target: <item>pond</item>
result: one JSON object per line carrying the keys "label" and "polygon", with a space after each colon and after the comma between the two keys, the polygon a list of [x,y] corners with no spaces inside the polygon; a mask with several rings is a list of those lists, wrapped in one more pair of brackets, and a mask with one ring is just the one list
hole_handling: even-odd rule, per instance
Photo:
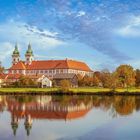
{"label": "pond", "polygon": [[140,96],[92,96],[79,96],[75,95],[71,96],[65,96],[67,95],[59,96],[42,95],[32,96],[18,96],[6,95],[4,96],[0,96],[0,140],[91,140],[95,139],[102,140],[139,140],[140,136]]}

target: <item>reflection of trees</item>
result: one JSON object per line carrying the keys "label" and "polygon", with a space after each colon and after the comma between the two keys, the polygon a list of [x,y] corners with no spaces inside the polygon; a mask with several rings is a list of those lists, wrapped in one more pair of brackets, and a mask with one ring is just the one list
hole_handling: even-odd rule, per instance
{"label": "reflection of trees", "polygon": [[132,113],[133,113],[133,111],[135,108],[135,97],[133,96],[116,96],[114,102],[113,107],[114,105],[115,110],[119,113],[117,114],[124,115],[128,115]]}
{"label": "reflection of trees", "polygon": [[30,102],[34,100],[34,97],[32,96],[13,96],[10,98],[12,98],[16,101],[20,103],[26,103]]}
{"label": "reflection of trees", "polygon": [[60,103],[58,104],[62,106],[75,105],[81,105],[79,104],[84,103],[86,105],[90,102],[92,101],[92,96],[76,96],[78,95],[70,96],[64,95],[62,96],[53,96],[52,98],[52,102],[56,102]]}
{"label": "reflection of trees", "polygon": [[92,98],[93,102],[93,106],[97,108],[97,107],[104,110],[105,111],[110,110],[113,118],[114,117],[118,114],[121,115],[128,115],[134,112],[132,111],[135,110],[139,110],[140,108],[140,96],[93,96]]}
{"label": "reflection of trees", "polygon": [[139,111],[140,109],[140,96],[138,96],[135,98],[136,110],[137,111]]}

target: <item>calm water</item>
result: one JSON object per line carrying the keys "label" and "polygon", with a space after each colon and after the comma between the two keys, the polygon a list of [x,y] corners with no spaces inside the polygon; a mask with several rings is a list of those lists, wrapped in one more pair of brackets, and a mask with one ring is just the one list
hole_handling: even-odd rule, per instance
{"label": "calm water", "polygon": [[0,96],[0,140],[72,140],[97,140],[140,140],[140,96],[103,96]]}

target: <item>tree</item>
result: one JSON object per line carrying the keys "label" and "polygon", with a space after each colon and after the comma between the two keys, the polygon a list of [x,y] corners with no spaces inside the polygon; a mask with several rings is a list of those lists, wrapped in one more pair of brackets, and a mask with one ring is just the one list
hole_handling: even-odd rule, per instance
{"label": "tree", "polygon": [[93,75],[92,81],[92,85],[95,86],[99,86],[100,82],[99,78],[95,75]]}
{"label": "tree", "polygon": [[87,75],[86,74],[83,78],[82,82],[83,84],[83,86],[93,86],[93,77],[91,77]]}
{"label": "tree", "polygon": [[114,90],[115,90],[116,86],[117,88],[118,80],[115,73],[110,73],[107,78],[106,81],[106,86],[111,89]]}
{"label": "tree", "polygon": [[68,92],[70,87],[71,87],[71,83],[67,80],[61,80],[60,83],[60,87],[63,92]]}
{"label": "tree", "polygon": [[136,86],[139,87],[140,85],[140,70],[138,68],[136,71]]}
{"label": "tree", "polygon": [[135,84],[135,71],[134,71],[132,66],[128,65],[120,65],[116,70],[116,72],[115,72],[119,82],[119,84],[121,87],[128,88],[130,86],[134,86]]}
{"label": "tree", "polygon": [[106,71],[102,71],[100,76],[100,80],[102,84],[102,86],[106,88],[110,86],[107,84],[109,84],[108,80],[109,81],[111,74],[108,70],[108,72]]}
{"label": "tree", "polygon": [[77,74],[78,80],[78,86],[83,86],[83,76],[79,74]]}
{"label": "tree", "polygon": [[0,74],[4,72],[5,69],[2,65],[0,61],[0,63]]}
{"label": "tree", "polygon": [[22,75],[16,83],[15,81],[14,85],[17,87],[23,87],[28,86],[26,87],[33,86],[37,86],[37,82],[26,76]]}

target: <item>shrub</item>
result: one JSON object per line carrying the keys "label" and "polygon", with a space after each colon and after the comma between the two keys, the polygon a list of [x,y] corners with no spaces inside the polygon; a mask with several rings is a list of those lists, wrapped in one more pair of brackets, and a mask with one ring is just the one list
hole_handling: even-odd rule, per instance
{"label": "shrub", "polygon": [[71,83],[67,80],[61,80],[60,83],[60,87],[61,91],[66,92],[68,92],[70,87],[71,87]]}

